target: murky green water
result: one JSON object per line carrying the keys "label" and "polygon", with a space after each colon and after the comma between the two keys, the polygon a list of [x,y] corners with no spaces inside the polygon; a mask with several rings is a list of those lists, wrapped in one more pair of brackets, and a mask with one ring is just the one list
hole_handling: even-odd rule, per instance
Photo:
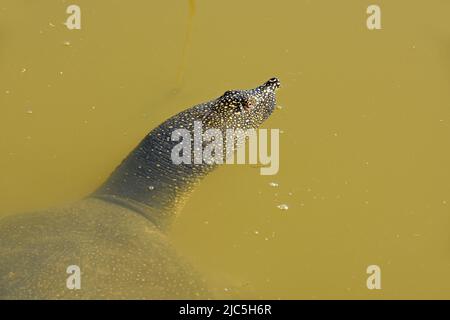
{"label": "murky green water", "polygon": [[[82,30],[68,30],[65,25],[67,1],[0,0],[0,214],[48,207],[79,199],[95,189],[148,131],[170,116],[194,104],[215,98],[228,89],[253,87],[276,75],[284,84],[278,95],[281,107],[264,126],[281,129],[280,170],[276,176],[262,176],[252,166],[226,166],[209,176],[193,195],[170,234],[177,246],[209,279],[220,298],[450,298],[450,152],[448,147],[450,135],[450,23],[447,16],[450,4],[445,1],[378,1],[382,11],[382,30],[369,31],[366,27],[368,1],[172,1],[76,0],[82,11]],[[374,263],[382,269],[382,290],[366,289],[366,268]],[[288,205],[288,211],[277,208],[282,203]]]}

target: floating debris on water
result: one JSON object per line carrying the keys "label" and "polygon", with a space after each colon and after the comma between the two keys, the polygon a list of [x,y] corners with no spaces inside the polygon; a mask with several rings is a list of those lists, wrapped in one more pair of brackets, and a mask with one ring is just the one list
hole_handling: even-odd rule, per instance
{"label": "floating debris on water", "polygon": [[30,109],[29,109],[25,111],[27,112],[25,113],[29,114],[33,114],[33,111]]}
{"label": "floating debris on water", "polygon": [[56,26],[51,22],[49,22],[49,26],[53,28],[54,27]]}
{"label": "floating debris on water", "polygon": [[276,108],[279,110],[283,109],[284,108],[280,105],[279,104]]}
{"label": "floating debris on water", "polygon": [[270,181],[269,186],[274,187],[278,187],[279,185],[279,184],[275,182],[271,182]]}
{"label": "floating debris on water", "polygon": [[277,206],[278,209],[283,210],[288,210],[289,208],[287,204],[281,204]]}

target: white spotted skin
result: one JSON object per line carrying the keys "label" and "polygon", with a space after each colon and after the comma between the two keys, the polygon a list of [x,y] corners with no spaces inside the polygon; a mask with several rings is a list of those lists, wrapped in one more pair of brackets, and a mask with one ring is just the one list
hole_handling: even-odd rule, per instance
{"label": "white spotted skin", "polygon": [[[190,129],[196,120],[204,121],[205,126],[223,129],[234,128],[256,128],[268,118],[275,108],[275,91],[280,85],[278,79],[273,78],[255,89],[231,91],[212,101],[192,107],[172,117],[150,132],[101,187],[90,197],[67,206],[33,213],[14,215],[0,219],[0,299],[182,299],[211,298],[204,281],[176,252],[163,232],[168,226],[188,195],[202,178],[214,169],[213,165],[189,165],[177,166],[172,163],[170,157],[171,148],[170,135],[173,129],[182,127]],[[78,265],[81,269],[81,290],[69,290],[66,286],[67,275],[66,270],[69,265]]]}
{"label": "white spotted skin", "polygon": [[[112,174],[108,180],[95,192],[93,196],[116,196],[138,202],[149,209],[141,212],[163,230],[169,228],[178,211],[182,208],[184,202],[199,182],[217,167],[216,165],[200,164],[173,164],[171,157],[172,148],[179,142],[170,140],[173,130],[183,128],[193,133],[194,121],[202,121],[203,131],[212,128],[221,130],[232,129],[256,129],[272,114],[276,105],[276,98],[275,91],[280,85],[279,79],[274,78],[251,90],[236,90],[228,91],[218,98],[205,103],[194,106],[168,119],[149,133]],[[192,150],[196,149],[192,145]]]}

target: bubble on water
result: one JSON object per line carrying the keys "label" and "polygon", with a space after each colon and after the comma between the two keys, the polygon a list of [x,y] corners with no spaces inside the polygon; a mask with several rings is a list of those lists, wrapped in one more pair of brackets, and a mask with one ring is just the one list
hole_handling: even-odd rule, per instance
{"label": "bubble on water", "polygon": [[154,186],[148,186],[148,190],[151,190],[149,191],[154,190]]}
{"label": "bubble on water", "polygon": [[33,114],[33,111],[30,109],[29,109],[25,111],[27,112],[25,113],[29,114]]}
{"label": "bubble on water", "polygon": [[53,28],[54,27],[56,26],[51,22],[49,22],[49,26]]}
{"label": "bubble on water", "polygon": [[6,94],[10,94],[10,90],[6,90],[5,92]]}
{"label": "bubble on water", "polygon": [[254,233],[255,235],[259,235],[259,231],[257,230],[255,230]]}
{"label": "bubble on water", "polygon": [[26,68],[22,68],[21,71],[21,73],[24,73],[28,70]]}
{"label": "bubble on water", "polygon": [[283,210],[288,210],[289,208],[287,204],[281,204],[277,206],[278,209]]}
{"label": "bubble on water", "polygon": [[279,184],[275,182],[271,182],[270,181],[269,186],[274,187],[278,187],[279,185]]}
{"label": "bubble on water", "polygon": [[448,201],[444,200],[443,199],[442,204],[446,205],[448,203],[446,202]]}
{"label": "bubble on water", "polygon": [[71,42],[69,41],[64,41],[63,44],[65,46],[71,46]]}
{"label": "bubble on water", "polygon": [[284,108],[280,105],[279,104],[276,108],[279,110],[283,109]]}

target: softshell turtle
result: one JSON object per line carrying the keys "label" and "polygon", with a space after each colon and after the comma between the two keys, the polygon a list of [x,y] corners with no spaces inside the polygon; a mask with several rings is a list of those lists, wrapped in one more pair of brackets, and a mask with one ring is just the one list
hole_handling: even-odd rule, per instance
{"label": "softshell turtle", "polygon": [[[170,118],[151,131],[117,168],[106,182],[91,195],[84,199],[67,206],[31,213],[7,216],[0,220],[0,299],[70,299],[74,298],[91,299],[178,299],[205,298],[209,296],[206,284],[175,251],[164,232],[190,192],[198,181],[218,165],[204,163],[200,164],[174,163],[171,157],[172,150],[178,142],[171,139],[173,130],[180,128],[192,131],[195,121],[201,121],[205,130],[209,128],[226,129],[249,129],[259,127],[273,112],[276,102],[275,91],[280,85],[279,80],[274,78],[253,89],[228,91],[219,98],[190,108]],[[67,286],[67,268],[73,264],[81,269],[81,289],[71,290]]]}

